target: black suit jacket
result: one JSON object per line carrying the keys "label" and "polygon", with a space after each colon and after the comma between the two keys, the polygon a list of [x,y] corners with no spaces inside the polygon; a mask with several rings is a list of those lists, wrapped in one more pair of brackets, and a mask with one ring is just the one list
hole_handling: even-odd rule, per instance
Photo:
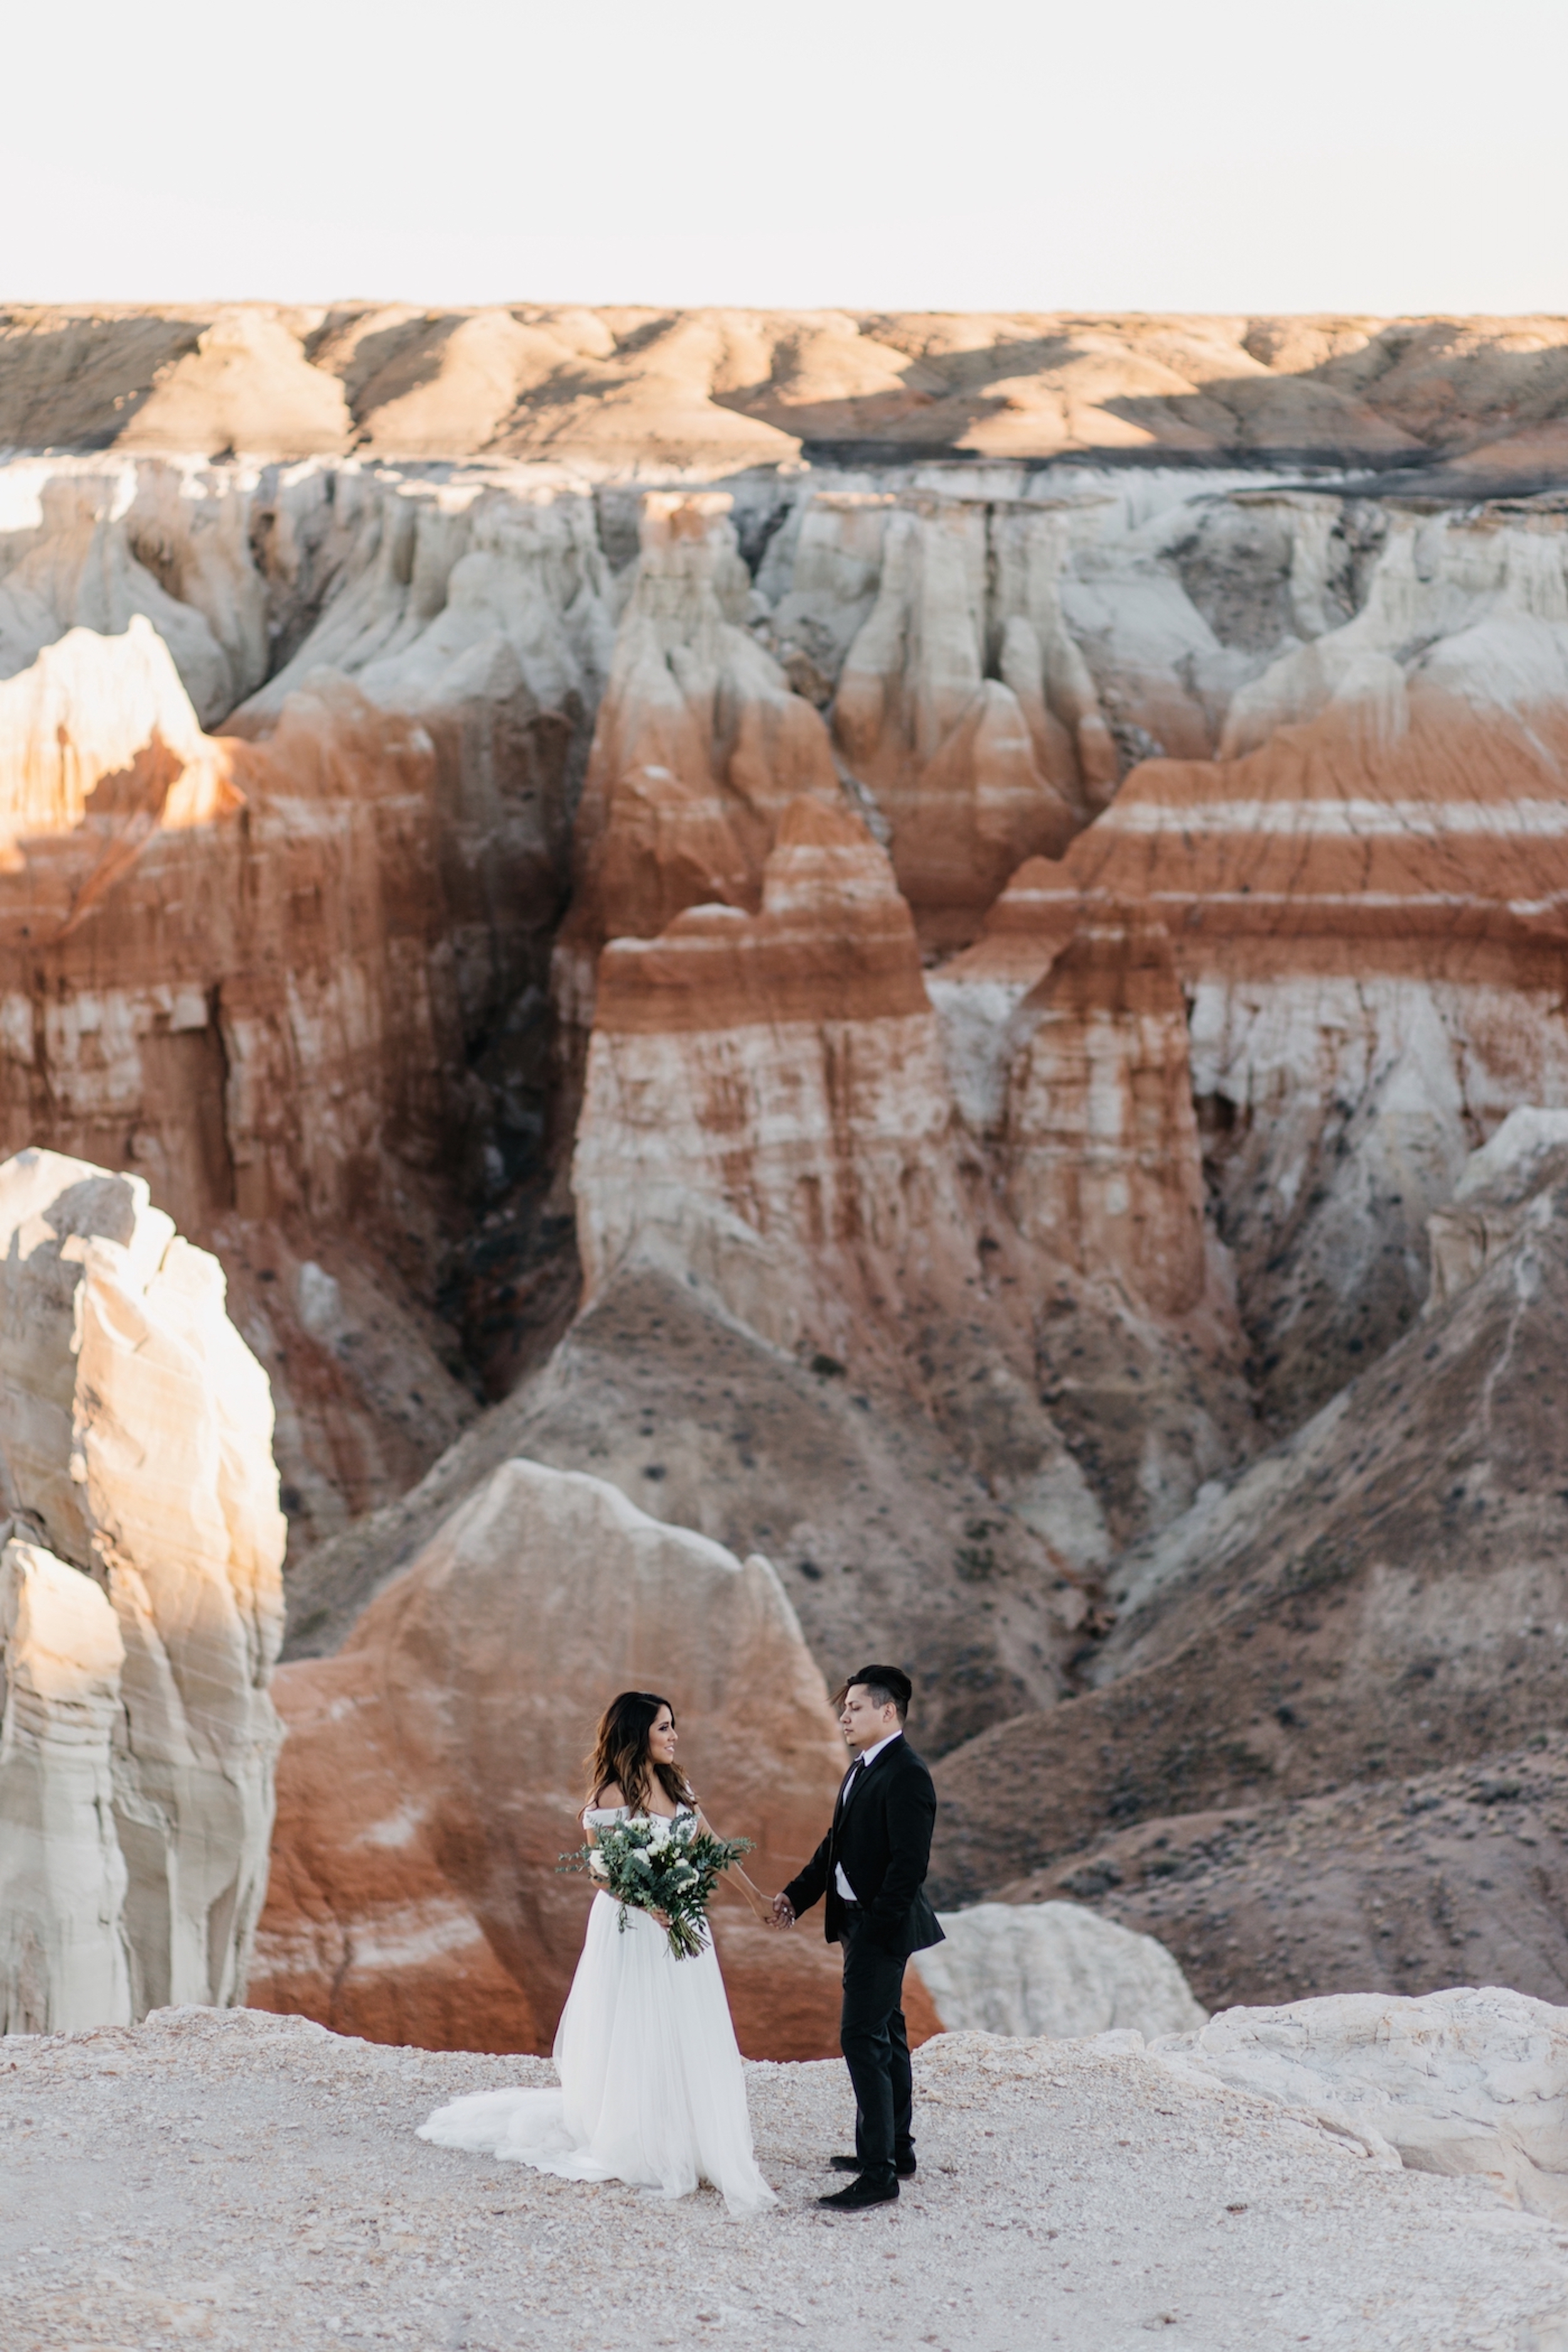
{"label": "black suit jacket", "polygon": [[840,1863],[866,1916],[871,1938],[885,1949],[904,1958],[945,1938],[923,1890],[936,1812],[936,1796],[930,1770],[902,1736],[899,1738],[859,1776],[847,1805],[841,1795],[830,1830],[804,1870],[783,1890],[798,1916],[826,1896],[826,1937],[830,1942],[841,1941],[844,1904],[837,1886],[837,1865]]}

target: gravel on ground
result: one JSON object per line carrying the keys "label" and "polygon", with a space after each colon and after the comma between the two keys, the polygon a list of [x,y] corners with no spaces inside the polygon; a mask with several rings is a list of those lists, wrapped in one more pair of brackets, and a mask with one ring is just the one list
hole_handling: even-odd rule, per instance
{"label": "gravel on ground", "polygon": [[434,2106],[467,2091],[554,2078],[546,2061],[395,2049],[336,2037],[306,2021],[251,2011],[159,2011],[140,2027],[0,2041],[0,2338],[8,2352],[149,2352],[186,2346],[244,2352],[392,2346],[403,2352],[623,2352],[621,2347],[742,2344],[758,2352],[810,2345],[850,2352],[876,2341],[954,2352],[1135,2352],[1152,2335],[1207,2352],[1337,2347],[1359,2352],[1568,2352],[1568,2231],[1512,2209],[1489,2183],[1388,2169],[1316,2126],[1247,2095],[1180,2083],[1131,2035],[1068,2043],[943,2035],[917,2053],[919,2173],[895,2206],[852,2217],[822,2213],[826,2156],[848,2143],[853,2108],[837,2063],[748,2067],[759,2158],[783,2202],[760,2219],[734,2221],[710,2190],[674,2204],[619,2185],[580,2185],[429,2147],[414,2131]]}

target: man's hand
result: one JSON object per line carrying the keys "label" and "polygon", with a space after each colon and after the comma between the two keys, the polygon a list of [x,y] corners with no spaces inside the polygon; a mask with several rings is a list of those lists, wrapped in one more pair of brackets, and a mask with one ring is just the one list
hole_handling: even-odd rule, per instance
{"label": "man's hand", "polygon": [[791,1929],[796,1923],[796,1915],[786,1895],[781,1892],[774,1896],[768,1924],[778,1929]]}

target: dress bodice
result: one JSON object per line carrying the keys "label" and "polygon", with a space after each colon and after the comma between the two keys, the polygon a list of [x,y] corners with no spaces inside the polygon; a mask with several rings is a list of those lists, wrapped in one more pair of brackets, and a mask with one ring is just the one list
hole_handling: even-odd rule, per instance
{"label": "dress bodice", "polygon": [[633,1818],[645,1818],[649,1820],[665,1822],[667,1826],[675,1820],[694,1817],[694,1808],[682,1802],[672,1818],[653,1814],[634,1817],[626,1806],[609,1808],[592,1807],[585,1809],[582,1818],[584,1824],[588,1827],[600,1822],[613,1822]]}

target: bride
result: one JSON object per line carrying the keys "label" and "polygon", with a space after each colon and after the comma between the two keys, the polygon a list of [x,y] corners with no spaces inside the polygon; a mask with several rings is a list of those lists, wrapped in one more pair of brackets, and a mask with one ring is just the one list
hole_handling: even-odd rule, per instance
{"label": "bride", "polygon": [[[731,2213],[753,2213],[777,2201],[755,2165],[742,2069],[718,1959],[710,1942],[697,1958],[676,1959],[669,1950],[661,1915],[626,1908],[598,1892],[590,1909],[584,1947],[552,2052],[560,2089],[503,2090],[464,2097],[437,2111],[418,2135],[440,2146],[520,2161],[571,2179],[624,2181],[679,2198],[707,2181],[721,2192]],[[591,1844],[598,1826],[631,1815],[668,1821],[697,1811],[697,1801],[676,1761],[677,1730],[670,1703],[653,1693],[625,1692],[605,1710],[588,1766],[589,1804],[582,1818]]]}

